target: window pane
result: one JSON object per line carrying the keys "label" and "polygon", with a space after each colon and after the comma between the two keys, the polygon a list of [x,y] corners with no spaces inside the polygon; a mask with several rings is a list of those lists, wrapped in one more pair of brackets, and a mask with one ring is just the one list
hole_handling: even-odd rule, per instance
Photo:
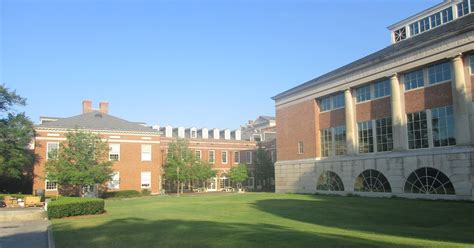
{"label": "window pane", "polygon": [[358,123],[359,143],[359,153],[369,153],[374,152],[373,137],[372,121],[367,121],[365,122],[360,122]]}
{"label": "window pane", "polygon": [[327,111],[331,109],[331,101],[330,97],[325,97],[327,98],[322,98],[320,101],[321,112],[322,111]]}
{"label": "window pane", "polygon": [[405,90],[416,89],[414,88],[423,87],[424,85],[423,70],[417,70],[419,71],[415,71],[408,73],[407,72],[404,76],[405,86]]}
{"label": "window pane", "polygon": [[427,128],[426,111],[421,111],[423,112],[419,112],[407,114],[407,118],[408,122],[407,124],[408,128],[408,135],[409,149],[413,149],[428,148],[428,132]]}
{"label": "window pane", "polygon": [[391,95],[390,81],[388,80],[383,80],[385,81],[378,82],[374,84],[375,98],[378,98]]}
{"label": "window pane", "polygon": [[393,150],[393,144],[392,125],[392,121],[391,117],[386,117],[388,118],[384,118],[376,120],[376,124],[377,146],[377,150],[378,152],[389,151]]}
{"label": "window pane", "polygon": [[432,84],[449,80],[451,80],[451,67],[449,62],[444,62],[446,63],[443,63],[431,66],[428,68],[429,82],[431,84]]}
{"label": "window pane", "polygon": [[335,144],[335,154],[336,156],[341,155],[345,155],[346,153],[346,127],[344,126],[339,126],[341,127],[336,127],[334,128]]}
{"label": "window pane", "polygon": [[453,20],[453,11],[452,7],[450,7],[448,8],[443,10],[442,13],[443,23],[446,23]]}
{"label": "window pane", "polygon": [[433,138],[433,143],[435,147],[456,145],[454,130],[454,125],[453,106],[447,106],[438,108],[432,110],[432,116]]}
{"label": "window pane", "polygon": [[340,94],[335,95],[331,97],[333,99],[333,103],[332,107],[333,109],[340,108],[344,107],[345,105],[345,98],[344,93],[340,93]]}
{"label": "window pane", "polygon": [[332,148],[332,132],[330,128],[328,129],[321,130],[321,156],[324,157],[328,157],[333,155]]}
{"label": "window pane", "polygon": [[357,102],[361,102],[370,100],[371,98],[370,89],[370,85],[368,85],[356,89],[356,92]]}

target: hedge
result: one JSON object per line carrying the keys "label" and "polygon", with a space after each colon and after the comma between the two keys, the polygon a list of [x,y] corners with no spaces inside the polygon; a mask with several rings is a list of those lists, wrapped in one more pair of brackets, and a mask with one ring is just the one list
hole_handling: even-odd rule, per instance
{"label": "hedge", "polygon": [[141,196],[140,192],[139,192],[135,190],[124,190],[120,191],[113,191],[104,193],[103,198],[126,198],[137,197]]}
{"label": "hedge", "polygon": [[61,218],[70,216],[91,215],[100,214],[105,212],[104,207],[104,200],[97,198],[90,198],[68,197],[60,197],[58,200],[48,203],[47,210],[48,216],[50,219],[55,218]]}

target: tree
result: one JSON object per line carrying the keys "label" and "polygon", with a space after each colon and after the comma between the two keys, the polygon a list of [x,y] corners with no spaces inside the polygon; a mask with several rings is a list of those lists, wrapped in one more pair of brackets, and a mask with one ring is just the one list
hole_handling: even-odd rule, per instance
{"label": "tree", "polygon": [[16,91],[11,91],[3,85],[0,85],[0,169],[0,177],[20,179],[25,172],[28,166],[32,165],[33,159],[33,155],[28,150],[28,146],[33,139],[34,135],[33,124],[24,113],[16,113],[12,108],[15,106],[22,106],[26,105],[26,99],[16,94]]}
{"label": "tree", "polygon": [[112,169],[113,163],[108,158],[109,149],[107,143],[103,142],[99,135],[89,132],[75,130],[66,133],[66,141],[62,142],[57,151],[53,151],[48,155],[49,159],[46,163],[45,171],[47,179],[58,183],[59,187],[64,189],[71,188],[82,196],[84,195],[83,190],[84,186],[90,186],[98,184],[103,184],[112,179]]}
{"label": "tree", "polygon": [[272,160],[267,151],[263,148],[261,142],[260,144],[259,142],[258,147],[256,154],[255,167],[255,175],[257,183],[260,180],[268,182],[265,184],[266,190],[270,190],[270,179],[275,177],[274,176],[274,164]]}
{"label": "tree", "polygon": [[228,174],[229,178],[233,181],[237,183],[237,186],[240,190],[242,186],[242,182],[246,181],[248,178],[248,173],[247,169],[245,165],[240,165],[239,163],[239,165],[232,167]]}
{"label": "tree", "polygon": [[179,139],[174,142],[170,143],[168,148],[168,152],[165,164],[165,173],[164,177],[168,180],[177,182],[177,191],[178,195],[181,187],[181,194],[184,189],[184,182],[189,179],[193,178],[193,165],[197,164],[198,160],[192,150],[188,148],[188,144],[186,140]]}

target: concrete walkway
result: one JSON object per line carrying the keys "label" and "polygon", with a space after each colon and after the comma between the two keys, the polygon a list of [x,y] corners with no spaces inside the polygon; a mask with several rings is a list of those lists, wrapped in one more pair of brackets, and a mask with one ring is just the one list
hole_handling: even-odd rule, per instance
{"label": "concrete walkway", "polygon": [[29,221],[18,221],[0,222],[0,248],[48,248],[48,232],[49,220],[31,220]]}

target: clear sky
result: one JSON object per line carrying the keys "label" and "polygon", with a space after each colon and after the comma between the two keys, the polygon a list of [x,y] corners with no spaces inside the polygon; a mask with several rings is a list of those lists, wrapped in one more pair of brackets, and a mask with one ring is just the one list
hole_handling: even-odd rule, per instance
{"label": "clear sky", "polygon": [[269,98],[281,92],[390,45],[390,33],[385,27],[438,3],[443,0],[346,0],[304,1],[300,0],[250,1],[215,0],[175,1],[127,0],[1,0],[1,82],[28,99],[28,107],[18,109],[25,112],[36,123],[41,115],[64,117],[80,114],[82,99],[91,99],[96,106],[101,99],[110,102],[110,114],[130,120],[162,125],[228,128],[233,129],[259,115],[275,115],[274,102]]}

